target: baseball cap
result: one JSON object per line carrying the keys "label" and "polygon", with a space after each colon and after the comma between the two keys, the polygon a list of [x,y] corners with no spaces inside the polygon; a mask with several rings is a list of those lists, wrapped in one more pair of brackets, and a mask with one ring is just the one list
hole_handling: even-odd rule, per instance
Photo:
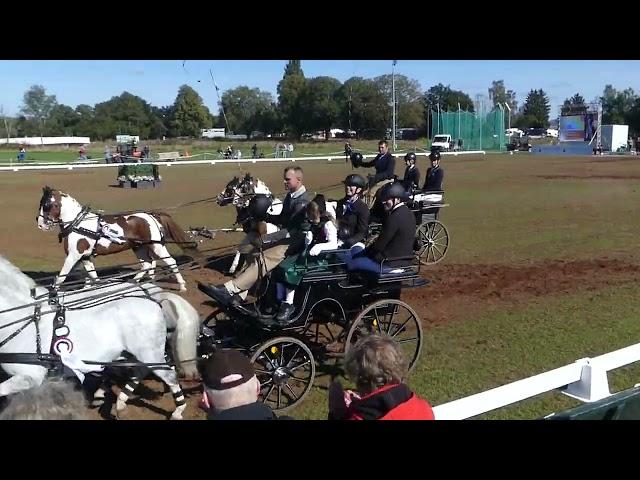
{"label": "baseball cap", "polygon": [[240,385],[250,380],[255,374],[255,370],[249,359],[243,354],[236,350],[226,349],[228,350],[218,350],[212,354],[209,358],[199,361],[198,366],[204,385],[209,388],[215,390],[226,390]]}

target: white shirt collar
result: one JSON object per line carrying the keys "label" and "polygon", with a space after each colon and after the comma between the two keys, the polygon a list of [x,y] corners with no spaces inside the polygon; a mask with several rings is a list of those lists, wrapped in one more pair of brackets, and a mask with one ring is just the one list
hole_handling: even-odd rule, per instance
{"label": "white shirt collar", "polygon": [[289,193],[292,199],[294,199],[300,196],[306,192],[306,188],[304,185],[300,185],[302,186],[296,191],[292,193],[291,192]]}

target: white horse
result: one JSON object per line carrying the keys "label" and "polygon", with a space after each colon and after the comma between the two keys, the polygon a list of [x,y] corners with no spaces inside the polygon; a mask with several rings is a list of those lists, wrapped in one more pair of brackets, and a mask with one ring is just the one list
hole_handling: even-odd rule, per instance
{"label": "white horse", "polygon": [[[231,204],[236,207],[236,218],[235,223],[242,225],[247,234],[240,244],[238,249],[235,253],[234,258],[228,273],[233,274],[237,269],[240,263],[242,247],[250,244],[255,233],[248,231],[248,224],[249,216],[247,208],[252,197],[258,194],[263,194],[272,198],[272,204],[267,213],[273,215],[279,215],[282,211],[283,202],[274,197],[267,185],[261,179],[252,177],[248,172],[244,177],[234,177],[226,186],[222,193],[218,194],[217,201],[218,205],[223,206]],[[270,223],[266,223],[266,234],[277,232],[279,227]]]}
{"label": "white horse", "polygon": [[185,281],[178,269],[176,261],[169,253],[165,245],[167,239],[176,243],[184,250],[197,252],[182,230],[168,214],[157,212],[138,212],[126,215],[100,215],[93,213],[68,194],[48,187],[43,187],[43,194],[40,203],[37,224],[40,229],[48,232],[55,223],[60,226],[59,240],[64,242],[64,248],[67,256],[54,286],[60,285],[76,264],[81,261],[90,278],[94,281],[98,279],[91,256],[106,255],[132,249],[141,263],[143,269],[133,278],[138,281],[147,273],[152,280],[155,275],[156,260],[160,259],[171,268],[182,291],[186,290]]}
{"label": "white horse", "polygon": [[[128,352],[140,362],[148,364],[162,364],[166,362],[165,353],[168,325],[176,324],[175,344],[195,342],[199,321],[194,321],[193,312],[188,313],[184,321],[181,315],[185,312],[183,303],[163,292],[152,292],[153,301],[133,291],[131,283],[107,286],[103,292],[98,289],[60,294],[59,301],[65,308],[65,326],[69,331],[60,333],[64,341],[56,343],[53,352],[82,379],[86,371],[101,370],[101,366],[87,366],[82,360],[108,363],[119,359],[123,352]],[[54,333],[53,318],[58,310],[48,303],[48,290],[43,287],[36,287],[34,281],[0,255],[0,353],[37,354],[39,340],[42,353],[49,353]],[[0,365],[10,378],[0,384],[0,397],[40,385],[47,374],[46,366],[10,362],[5,358]],[[181,419],[186,404],[175,370],[149,366],[150,370],[171,389],[176,406],[171,419]],[[122,411],[137,382],[129,382],[117,397],[116,409]],[[190,355],[195,354],[195,344],[192,350],[188,348],[180,353]],[[32,289],[37,300],[31,296]],[[39,307],[40,315],[35,315]]]}

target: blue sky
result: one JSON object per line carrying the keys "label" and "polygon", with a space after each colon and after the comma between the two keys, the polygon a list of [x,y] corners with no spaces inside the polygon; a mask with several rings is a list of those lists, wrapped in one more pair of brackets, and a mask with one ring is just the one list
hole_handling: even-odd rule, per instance
{"label": "blue sky", "polygon": [[[212,113],[217,114],[217,96],[208,70],[213,69],[214,77],[221,91],[243,85],[271,92],[275,98],[277,85],[282,77],[286,60],[195,60],[113,61],[97,60],[33,61],[2,60],[0,64],[0,103],[7,115],[16,115],[21,107],[24,92],[33,84],[42,84],[48,93],[56,95],[58,102],[74,107],[83,103],[93,105],[120,94],[125,90],[141,97],[153,105],[162,106],[172,104],[181,85],[186,83],[197,90]],[[618,89],[632,88],[640,92],[640,61],[634,60],[599,61],[591,60],[552,61],[532,60],[402,60],[397,63],[396,72],[418,80],[424,90],[440,82],[468,94],[473,98],[478,94],[486,95],[492,80],[504,80],[506,88],[516,90],[519,106],[523,103],[529,90],[542,88],[550,96],[552,118],[556,116],[563,100],[579,91],[589,102],[600,94],[607,83]],[[344,81],[352,76],[373,77],[391,72],[391,60],[302,60],[302,67],[306,77],[325,75]]]}

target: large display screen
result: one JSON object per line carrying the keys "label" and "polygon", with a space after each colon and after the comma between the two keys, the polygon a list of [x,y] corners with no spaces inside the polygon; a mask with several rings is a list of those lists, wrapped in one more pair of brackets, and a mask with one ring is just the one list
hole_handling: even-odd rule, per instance
{"label": "large display screen", "polygon": [[577,141],[591,141],[597,130],[597,113],[587,113],[589,114],[560,116],[559,135],[560,141],[564,142]]}

